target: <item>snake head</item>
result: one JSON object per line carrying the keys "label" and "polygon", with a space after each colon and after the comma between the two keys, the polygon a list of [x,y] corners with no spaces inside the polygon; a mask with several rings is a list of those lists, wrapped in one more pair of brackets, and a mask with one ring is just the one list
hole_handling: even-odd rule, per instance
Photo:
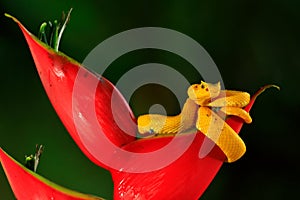
{"label": "snake head", "polygon": [[203,81],[202,80],[200,84],[195,84],[191,85],[188,89],[188,95],[190,99],[194,100],[197,104],[202,106],[208,103],[211,99],[216,97],[219,96],[221,88],[220,83],[221,82],[215,83],[217,84],[207,83]]}

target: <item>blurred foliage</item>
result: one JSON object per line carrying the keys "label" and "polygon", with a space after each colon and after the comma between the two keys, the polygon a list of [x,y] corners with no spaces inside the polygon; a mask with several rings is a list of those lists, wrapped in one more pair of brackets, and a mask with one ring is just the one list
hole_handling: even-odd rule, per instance
{"label": "blurred foliage", "polygon": [[[39,166],[38,172],[53,181],[66,187],[86,193],[90,193],[111,199],[113,191],[111,178],[108,172],[94,165],[81,153],[64,128],[50,104],[41,84],[28,48],[22,35],[15,23],[3,16],[4,11],[16,17],[33,33],[37,33],[41,22],[59,18],[63,10],[68,11],[70,7],[74,8],[70,22],[63,37],[60,50],[81,62],[95,46],[107,38],[122,31],[137,27],[152,26],[170,28],[188,35],[200,43],[209,53],[219,68],[227,88],[248,91],[252,93],[262,85],[271,83],[281,86],[281,91],[270,90],[260,96],[251,114],[254,120],[252,124],[244,127],[241,134],[247,145],[247,154],[236,163],[224,165],[204,195],[202,199],[282,199],[296,196],[299,182],[296,178],[299,173],[297,167],[299,133],[296,122],[300,99],[297,86],[300,69],[299,63],[300,25],[300,1],[294,0],[281,1],[277,0],[254,1],[222,0],[192,1],[104,1],[88,0],[84,1],[58,0],[46,1],[26,0],[0,1],[0,39],[1,71],[0,88],[1,92],[0,139],[0,146],[19,161],[24,160],[24,155],[32,153],[37,143],[45,145],[45,150]],[[176,56],[160,51],[146,52],[122,56],[112,64],[111,71],[106,73],[107,78],[115,82],[119,76],[118,72],[129,66],[155,61],[185,70],[189,64]],[[0,173],[0,199],[14,199],[8,183],[1,168]],[[137,93],[130,103],[136,113],[140,113],[149,107],[142,108],[141,98]],[[178,106],[170,106],[169,114],[178,112]],[[198,82],[199,77],[191,75],[190,82]],[[151,98],[165,97],[156,93]]]}

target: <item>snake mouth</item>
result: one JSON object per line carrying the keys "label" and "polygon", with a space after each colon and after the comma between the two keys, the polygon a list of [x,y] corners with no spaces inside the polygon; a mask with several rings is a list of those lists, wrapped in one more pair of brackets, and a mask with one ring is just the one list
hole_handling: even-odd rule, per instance
{"label": "snake mouth", "polygon": [[196,101],[200,99],[200,98],[193,97],[189,96],[189,99],[193,100],[191,101]]}
{"label": "snake mouth", "polygon": [[202,100],[204,99],[200,98],[188,97],[197,104],[200,105],[196,102],[204,101]]}
{"label": "snake mouth", "polygon": [[[201,98],[193,97],[189,97],[189,99],[190,99],[196,103],[196,104],[201,105],[203,104],[203,97]],[[205,104],[207,104],[217,99],[219,97],[209,97],[205,102]]]}

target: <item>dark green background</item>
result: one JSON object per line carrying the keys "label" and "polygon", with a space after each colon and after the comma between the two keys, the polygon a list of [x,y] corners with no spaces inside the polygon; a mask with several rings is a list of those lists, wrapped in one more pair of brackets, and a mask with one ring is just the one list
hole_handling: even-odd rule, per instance
{"label": "dark green background", "polygon": [[[111,178],[108,172],[94,165],[81,153],[64,128],[50,104],[41,84],[28,48],[20,31],[13,21],[3,16],[4,11],[16,17],[33,33],[37,33],[41,21],[59,18],[63,10],[67,11],[70,7],[74,8],[71,21],[64,35],[60,50],[77,60],[82,61],[92,48],[108,37],[128,29],[147,26],[165,27],[184,33],[199,42],[209,53],[217,65],[227,88],[254,92],[262,85],[271,83],[280,85],[282,91],[270,90],[260,96],[251,112],[253,124],[244,126],[241,135],[247,146],[247,153],[237,162],[224,165],[201,199],[286,199],[298,196],[299,184],[297,165],[299,157],[299,143],[298,118],[300,96],[299,92],[300,24],[299,1],[266,0],[262,1],[217,0],[201,1],[109,1],[66,1],[58,0],[52,1],[22,0],[6,1],[0,0],[0,43],[1,69],[0,90],[1,94],[0,107],[0,146],[18,161],[24,161],[24,154],[32,154],[36,143],[44,144],[45,150],[39,168],[39,173],[60,185],[86,193],[90,193],[111,199],[113,190]],[[177,56],[160,51],[140,51],[123,56],[116,61],[107,74],[107,78],[115,82],[120,75],[115,73],[129,66],[155,61],[179,68],[184,72],[190,65]],[[14,199],[5,175],[0,169],[0,199]],[[131,105],[136,114],[143,112],[139,98],[131,100]],[[199,81],[200,77],[189,74],[190,82]],[[167,109],[170,114],[178,112],[176,105]]]}

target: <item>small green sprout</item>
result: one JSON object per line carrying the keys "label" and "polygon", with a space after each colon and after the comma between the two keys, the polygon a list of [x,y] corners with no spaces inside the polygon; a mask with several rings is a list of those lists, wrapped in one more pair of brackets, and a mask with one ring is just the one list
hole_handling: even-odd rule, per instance
{"label": "small green sprout", "polygon": [[70,16],[72,11],[72,7],[67,14],[66,16],[64,12],[63,11],[61,21],[59,22],[56,20],[55,19],[52,23],[50,20],[47,24],[47,22],[43,22],[40,27],[39,32],[39,39],[51,47],[57,52],[58,52],[59,45],[62,37],[62,35],[65,29],[67,24],[70,20]]}
{"label": "small green sprout", "polygon": [[28,155],[30,156],[25,155],[25,167],[35,172],[37,171],[37,169],[41,155],[42,154],[44,149],[43,145],[38,145],[37,143],[36,148],[36,150],[34,155]]}

